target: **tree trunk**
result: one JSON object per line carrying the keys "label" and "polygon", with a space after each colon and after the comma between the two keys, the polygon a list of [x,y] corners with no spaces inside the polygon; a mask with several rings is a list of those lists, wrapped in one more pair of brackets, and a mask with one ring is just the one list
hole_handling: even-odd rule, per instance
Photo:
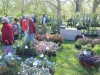
{"label": "tree trunk", "polygon": [[94,0],[92,12],[95,13],[98,6],[100,2],[100,0]]}
{"label": "tree trunk", "polygon": [[61,22],[62,22],[61,11],[61,4],[60,0],[56,0],[57,2],[57,19],[58,23],[57,21],[58,25],[57,23],[58,26],[57,29],[59,33]]}
{"label": "tree trunk", "polygon": [[76,4],[76,8],[75,12],[80,12],[82,3],[82,0],[74,0]]}

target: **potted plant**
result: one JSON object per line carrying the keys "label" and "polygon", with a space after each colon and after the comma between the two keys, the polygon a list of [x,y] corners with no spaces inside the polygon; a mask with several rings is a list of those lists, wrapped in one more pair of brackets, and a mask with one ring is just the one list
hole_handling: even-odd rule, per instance
{"label": "potted plant", "polygon": [[54,56],[56,56],[56,51],[52,51],[52,56],[56,57]]}
{"label": "potted plant", "polygon": [[77,30],[81,30],[82,29],[82,25],[79,23],[77,23],[76,26]]}
{"label": "potted plant", "polygon": [[75,42],[75,48],[81,49],[81,44],[79,42]]}

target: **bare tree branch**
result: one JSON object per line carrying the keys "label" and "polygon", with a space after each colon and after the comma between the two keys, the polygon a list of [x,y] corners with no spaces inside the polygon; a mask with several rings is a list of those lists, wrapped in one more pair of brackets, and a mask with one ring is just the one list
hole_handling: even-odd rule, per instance
{"label": "bare tree branch", "polygon": [[61,6],[65,4],[66,4],[65,0],[64,2],[62,2]]}
{"label": "bare tree branch", "polygon": [[56,8],[57,8],[57,6],[49,1],[45,0],[47,1],[44,1],[50,4]]}

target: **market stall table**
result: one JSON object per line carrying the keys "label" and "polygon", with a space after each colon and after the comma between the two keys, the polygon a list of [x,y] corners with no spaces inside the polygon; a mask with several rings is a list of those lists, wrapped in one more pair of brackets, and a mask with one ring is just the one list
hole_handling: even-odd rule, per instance
{"label": "market stall table", "polygon": [[60,33],[64,39],[69,40],[75,40],[75,39],[77,35],[81,36],[82,32],[81,30],[77,30],[77,28],[60,28]]}

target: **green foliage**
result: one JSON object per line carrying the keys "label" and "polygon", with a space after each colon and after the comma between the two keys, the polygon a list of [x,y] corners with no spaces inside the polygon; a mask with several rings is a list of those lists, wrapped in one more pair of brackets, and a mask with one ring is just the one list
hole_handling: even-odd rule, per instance
{"label": "green foliage", "polygon": [[100,55],[100,45],[97,45],[97,43],[94,47],[94,52],[95,50],[97,54]]}
{"label": "green foliage", "polygon": [[[16,45],[15,46],[16,46],[16,54],[22,56],[22,55],[26,55],[26,56],[37,56],[37,54],[34,48],[34,43],[31,43],[30,40],[24,41],[23,40],[22,41],[20,40],[19,42],[16,42]],[[23,41],[23,42],[22,41]],[[18,45],[19,45],[19,46]]]}
{"label": "green foliage", "polygon": [[18,71],[20,71],[20,61],[18,60],[16,55],[6,55],[1,57],[3,58],[0,60],[1,61],[0,66],[0,75],[17,75]]}

